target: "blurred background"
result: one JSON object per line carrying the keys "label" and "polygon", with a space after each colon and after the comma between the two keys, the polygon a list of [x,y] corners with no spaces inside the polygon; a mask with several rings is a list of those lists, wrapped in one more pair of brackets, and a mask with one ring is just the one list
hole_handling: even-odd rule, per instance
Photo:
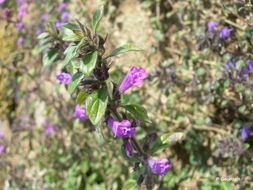
{"label": "blurred background", "polygon": [[[136,189],[133,169],[120,155],[120,145],[103,133],[108,133],[107,129],[102,128],[99,134],[89,122],[81,122],[73,117],[75,102],[64,86],[59,83],[54,76],[61,70],[60,64],[61,60],[47,59],[43,54],[46,48],[55,45],[53,41],[39,41],[37,36],[43,32],[49,23],[54,24],[60,32],[63,23],[77,19],[84,23],[89,23],[94,11],[101,5],[105,5],[105,15],[101,22],[99,32],[108,36],[106,46],[107,52],[129,41],[146,50],[122,55],[113,60],[115,69],[111,71],[118,83],[131,66],[141,66],[149,72],[149,78],[141,88],[134,89],[125,95],[123,101],[142,104],[148,111],[152,124],[144,127],[143,133],[137,135],[137,139],[152,134],[159,136],[176,132],[180,134],[180,141],[159,152],[159,156],[168,158],[173,163],[173,169],[164,176],[157,179],[154,189],[168,190],[173,189],[187,190],[191,189],[212,190],[253,189],[253,151],[252,124],[253,120],[252,93],[253,65],[251,65],[253,41],[253,2],[249,0],[71,0],[67,1],[55,0],[0,0],[0,169],[0,189],[9,190],[59,190],[121,190]],[[228,36],[223,39],[221,32],[223,27],[232,29]],[[208,26],[210,21],[217,22],[212,31]]]}

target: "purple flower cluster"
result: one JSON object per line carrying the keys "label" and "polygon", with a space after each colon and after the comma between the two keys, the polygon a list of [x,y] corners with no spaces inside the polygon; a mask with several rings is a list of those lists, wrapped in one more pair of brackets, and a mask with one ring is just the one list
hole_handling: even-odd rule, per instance
{"label": "purple flower cluster", "polygon": [[[24,1],[26,0],[17,0],[18,5],[17,20],[18,20],[15,25],[17,29],[17,30],[21,31],[24,27],[23,18],[28,15],[27,11],[28,7],[28,4]],[[24,38],[23,37],[19,37],[17,41],[17,46],[21,46],[24,42]]]}
{"label": "purple flower cluster", "polygon": [[[123,147],[128,157],[131,157],[133,154],[133,148],[128,138],[132,138],[136,134],[136,130],[133,126],[131,122],[128,120],[117,121],[110,117],[107,122],[109,127],[111,128],[113,133],[115,137],[120,137],[124,138],[124,142]],[[130,88],[134,86],[138,86],[142,84],[147,77],[148,75],[144,69],[142,68],[135,67],[131,67],[129,72],[128,73],[124,78],[119,87],[119,93],[123,93]]]}
{"label": "purple flower cluster", "polygon": [[23,17],[24,17],[28,14],[27,12],[28,4],[23,0],[18,0],[18,4],[19,8],[18,6],[18,11],[17,15],[18,21],[16,24],[16,28],[19,30],[22,30],[24,26],[22,21]]}
{"label": "purple flower cluster", "polygon": [[81,120],[82,121],[84,121],[88,119],[88,117],[86,113],[86,109],[81,107],[78,105],[75,106],[74,117]]}
{"label": "purple flower cluster", "polygon": [[67,4],[65,3],[60,3],[56,9],[56,10],[60,15],[59,21],[58,19],[55,23],[55,26],[60,30],[62,25],[69,19],[69,15],[70,15],[68,11],[66,11],[66,8]]}
{"label": "purple flower cluster", "polygon": [[[219,33],[219,38],[222,39],[222,40],[227,38],[230,37],[230,36],[234,30],[233,28],[229,28],[224,26],[223,25]],[[209,22],[208,20],[208,30],[209,32],[213,32],[215,29],[220,23],[219,21],[214,21],[210,20]]]}
{"label": "purple flower cluster", "polygon": [[[125,138],[123,146],[126,153],[129,158],[133,155],[133,148],[128,139],[134,137],[136,130],[137,129],[133,128],[131,122],[127,120],[117,121],[112,118],[108,118],[108,124],[109,126],[112,130],[115,136],[116,137],[120,137]],[[124,78],[119,87],[119,89],[120,93],[124,93],[127,90],[134,86],[138,86],[141,85],[148,76],[146,72],[143,68],[131,67],[130,71],[128,73]],[[154,174],[162,176],[168,172],[172,167],[171,163],[166,159],[159,160],[157,161],[152,159],[148,159],[147,161],[149,166]]]}
{"label": "purple flower cluster", "polygon": [[253,73],[253,60],[249,59],[251,60],[247,60],[247,66],[242,67],[239,71],[235,70],[238,68],[236,68],[237,62],[230,60],[228,60],[225,64],[225,68],[227,72],[235,72],[237,77],[240,77],[245,80],[247,79],[248,75],[250,72]]}
{"label": "purple flower cluster", "polygon": [[60,73],[56,75],[56,79],[60,81],[61,83],[66,85],[69,84],[70,80],[71,82],[71,75],[68,73],[63,72],[61,73]]}

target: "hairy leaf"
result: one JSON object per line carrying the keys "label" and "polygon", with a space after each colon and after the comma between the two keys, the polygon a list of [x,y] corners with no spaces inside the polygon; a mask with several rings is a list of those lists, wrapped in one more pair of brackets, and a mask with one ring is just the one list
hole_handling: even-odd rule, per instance
{"label": "hairy leaf", "polygon": [[85,56],[80,62],[80,69],[84,74],[88,76],[92,72],[96,65],[97,59],[98,56],[97,51],[93,51],[95,52],[92,52]]}
{"label": "hairy leaf", "polygon": [[68,86],[68,91],[71,95],[77,87],[80,82],[84,76],[82,73],[75,73],[72,78],[71,81]]}
{"label": "hairy leaf", "polygon": [[102,18],[104,10],[104,9],[102,6],[100,9],[96,10],[96,11],[93,16],[92,23],[92,29],[95,34],[99,23]]}
{"label": "hairy leaf", "polygon": [[101,121],[104,116],[106,109],[108,101],[108,93],[105,87],[94,92],[90,95],[88,96],[86,104],[86,108],[88,115],[89,118],[92,123],[92,124],[97,125]]}
{"label": "hairy leaf", "polygon": [[110,57],[117,56],[117,55],[131,51],[139,51],[143,50],[141,49],[136,46],[132,44],[126,44],[122,46],[118,48],[117,48],[114,50],[112,52],[109,56]]}
{"label": "hairy leaf", "polygon": [[148,122],[149,120],[146,109],[140,105],[138,104],[130,104],[122,106],[129,112],[132,114],[133,114],[134,117],[143,121]]}

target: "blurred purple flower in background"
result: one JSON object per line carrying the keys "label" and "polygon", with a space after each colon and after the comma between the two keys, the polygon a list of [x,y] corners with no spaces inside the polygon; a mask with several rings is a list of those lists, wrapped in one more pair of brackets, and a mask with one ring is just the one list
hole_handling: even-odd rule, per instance
{"label": "blurred purple flower in background", "polygon": [[125,151],[128,157],[131,157],[133,154],[133,148],[129,141],[125,141],[123,145]]}
{"label": "blurred purple flower in background", "polygon": [[61,14],[61,19],[64,23],[65,20],[66,22],[70,14],[68,13],[70,12],[66,12],[66,11]]}
{"label": "blurred purple flower in background", "polygon": [[253,73],[253,60],[248,60],[247,63],[250,71]]}
{"label": "blurred purple flower in background", "polygon": [[71,80],[71,75],[68,73],[63,72],[61,73],[56,75],[56,79],[60,81],[62,84],[69,84],[69,83]]}
{"label": "blurred purple flower in background", "polygon": [[10,11],[11,12],[9,8],[4,8],[4,12],[3,19],[6,20],[7,20],[10,15]]}
{"label": "blurred purple flower in background", "polygon": [[4,134],[1,130],[0,133],[0,139],[4,137]]}
{"label": "blurred purple flower in background", "polygon": [[56,20],[55,25],[60,31],[63,24],[61,21],[57,21]]}
{"label": "blurred purple flower in background", "polygon": [[22,22],[18,22],[16,23],[16,27],[18,30],[22,30],[24,26]]}
{"label": "blurred purple flower in background", "polygon": [[27,13],[28,4],[25,3],[21,5],[18,10],[18,17],[20,20],[29,13]]}
{"label": "blurred purple flower in background", "polygon": [[88,117],[86,113],[86,109],[84,108],[82,108],[78,105],[75,106],[74,117],[83,121],[84,121],[88,119]]}
{"label": "blurred purple flower in background", "polygon": [[229,37],[234,30],[234,29],[226,27],[222,27],[221,32],[220,30],[219,36],[221,39],[225,39],[225,38]]}
{"label": "blurred purple flower in background", "polygon": [[130,121],[126,120],[122,120],[121,122],[117,121],[112,118],[109,118],[108,121],[108,125],[112,130],[114,134],[115,137],[117,137],[130,138],[134,136],[136,132],[136,129],[134,128],[132,128]]}
{"label": "blurred purple flower in background", "polygon": [[45,21],[47,21],[51,15],[50,13],[46,12],[47,13],[43,13],[41,16],[41,19]]}
{"label": "blurred purple flower in background", "polygon": [[65,3],[60,3],[56,9],[59,13],[60,12],[63,11],[66,7],[67,4]]}
{"label": "blurred purple flower in background", "polygon": [[246,127],[242,129],[241,133],[241,137],[244,142],[248,137],[249,135],[250,137],[251,129]]}
{"label": "blurred purple flower in background", "polygon": [[125,77],[120,85],[119,90],[121,93],[125,92],[125,91],[133,86],[137,86],[141,85],[148,76],[148,75],[144,69],[142,68],[138,68],[134,66],[135,67],[131,67],[129,72],[128,73]]}
{"label": "blurred purple flower in background", "polygon": [[0,144],[0,154],[3,154],[4,152],[4,148],[5,148],[3,144]]}
{"label": "blurred purple flower in background", "polygon": [[208,30],[209,32],[213,32],[214,28],[219,25],[219,21],[211,21],[211,19],[208,23]]}
{"label": "blurred purple flower in background", "polygon": [[225,64],[225,67],[227,71],[235,69],[236,66],[234,62],[233,64],[233,62],[229,60],[229,62],[228,60]]}
{"label": "blurred purple flower in background", "polygon": [[154,174],[156,174],[162,176],[168,172],[172,167],[172,164],[166,159],[162,159],[157,161],[152,159],[148,159],[148,164]]}
{"label": "blurred purple flower in background", "polygon": [[19,37],[17,41],[17,45],[20,46],[23,44],[24,40],[24,38],[23,37]]}
{"label": "blurred purple flower in background", "polygon": [[246,79],[247,78],[248,70],[246,67],[245,67],[241,68],[241,69],[240,73],[243,78]]}
{"label": "blurred purple flower in background", "polygon": [[47,126],[47,127],[44,133],[46,136],[49,135],[51,135],[55,133],[56,126],[52,125],[51,125]]}
{"label": "blurred purple flower in background", "polygon": [[0,0],[0,5],[4,3],[6,1],[4,0]]}

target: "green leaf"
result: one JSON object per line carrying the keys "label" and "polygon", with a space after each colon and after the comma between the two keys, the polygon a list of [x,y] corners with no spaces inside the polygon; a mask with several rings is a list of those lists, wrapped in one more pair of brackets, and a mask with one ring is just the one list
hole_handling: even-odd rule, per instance
{"label": "green leaf", "polygon": [[149,120],[146,109],[140,105],[138,104],[129,104],[127,105],[123,105],[124,108],[129,112],[136,118],[146,122],[149,122]]}
{"label": "green leaf", "polygon": [[40,36],[39,34],[37,38],[40,40],[45,38],[49,36],[49,33],[44,32],[40,34]]}
{"label": "green leaf", "polygon": [[84,76],[82,73],[75,73],[72,78],[71,81],[68,86],[68,91],[71,95],[77,87],[80,82]]}
{"label": "green leaf", "polygon": [[57,49],[53,49],[51,50],[45,54],[44,53],[43,60],[43,67],[48,67],[57,59],[58,55],[59,54]]}
{"label": "green leaf", "polygon": [[246,110],[248,108],[244,105],[243,105],[239,107],[238,111],[243,114]]}
{"label": "green leaf", "polygon": [[201,67],[197,69],[197,76],[203,76],[206,72],[204,68]]}
{"label": "green leaf", "polygon": [[76,56],[77,53],[76,48],[78,47],[72,44],[70,44],[66,50],[64,52],[65,56],[66,54],[64,61],[64,66],[68,65],[72,59]]}
{"label": "green leaf", "polygon": [[110,57],[117,56],[117,55],[131,51],[139,51],[143,50],[141,49],[136,46],[132,44],[128,44],[130,43],[126,44],[118,48],[117,48],[114,50],[112,52],[109,56]]}
{"label": "green leaf", "polygon": [[79,105],[83,105],[86,98],[87,98],[88,94],[87,92],[83,91],[79,92],[79,93],[77,97],[77,102]]}
{"label": "green leaf", "polygon": [[105,113],[108,101],[108,93],[105,87],[94,92],[90,95],[88,96],[86,104],[86,108],[88,115],[89,118],[92,123],[92,124],[97,125],[102,119]]}
{"label": "green leaf", "polygon": [[46,49],[48,49],[53,45],[50,43],[46,43],[45,45],[43,44],[38,47],[37,52],[40,53]]}
{"label": "green leaf", "polygon": [[150,152],[153,153],[159,150],[161,150],[168,147],[169,146],[181,141],[185,138],[185,133],[179,132],[175,132],[177,133],[170,133],[162,135],[162,136],[151,145]]}
{"label": "green leaf", "polygon": [[136,186],[136,180],[132,179],[128,179],[125,184],[125,188],[129,190],[133,190],[136,189],[137,184]]}
{"label": "green leaf", "polygon": [[62,26],[63,34],[64,34],[63,39],[65,41],[77,41],[81,40],[84,36],[83,34],[77,25],[72,23],[67,23]]}
{"label": "green leaf", "polygon": [[95,34],[96,32],[98,25],[102,18],[104,10],[104,7],[99,8],[101,9],[96,10],[96,11],[93,16],[92,23],[92,29]]}
{"label": "green leaf", "polygon": [[81,72],[82,72],[87,76],[89,76],[91,72],[92,72],[96,65],[97,61],[98,54],[97,51],[93,51],[95,52],[92,52],[85,56],[80,62],[80,68]]}
{"label": "green leaf", "polygon": [[246,151],[250,146],[250,144],[246,143],[244,143],[243,146],[243,150]]}

